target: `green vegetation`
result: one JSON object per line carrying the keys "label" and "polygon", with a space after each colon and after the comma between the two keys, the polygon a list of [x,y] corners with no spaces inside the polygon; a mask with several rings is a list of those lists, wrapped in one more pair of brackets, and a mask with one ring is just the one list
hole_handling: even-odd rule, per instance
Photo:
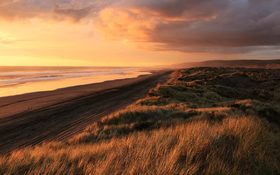
{"label": "green vegetation", "polygon": [[147,96],[123,110],[106,117],[70,139],[66,142],[53,142],[12,152],[11,154],[0,157],[0,174],[103,174],[191,174],[252,175],[275,175],[280,174],[280,134],[279,130],[280,124],[280,99],[279,95],[280,83],[280,70],[219,68],[195,68],[174,72],[167,83],[159,85],[150,91]]}

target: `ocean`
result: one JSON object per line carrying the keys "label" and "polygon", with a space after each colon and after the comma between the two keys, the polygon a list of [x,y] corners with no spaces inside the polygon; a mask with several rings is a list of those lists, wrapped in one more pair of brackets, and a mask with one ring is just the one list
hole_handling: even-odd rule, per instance
{"label": "ocean", "polygon": [[141,68],[105,67],[0,67],[0,97],[9,96],[34,92],[47,91],[68,87],[87,84],[96,83],[112,80],[137,77],[141,75],[150,74],[150,73]]}

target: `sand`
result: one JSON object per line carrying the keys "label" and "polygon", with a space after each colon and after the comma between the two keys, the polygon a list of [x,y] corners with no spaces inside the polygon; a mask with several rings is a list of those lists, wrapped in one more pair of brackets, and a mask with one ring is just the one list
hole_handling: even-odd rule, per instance
{"label": "sand", "polygon": [[157,72],[150,75],[144,75],[137,78],[122,79],[87,85],[78,86],[51,91],[34,93],[0,98],[0,153],[5,153],[27,146],[39,144],[45,141],[58,140],[66,140],[71,136],[81,131],[86,127],[102,117],[127,106],[138,99],[144,96],[147,91],[158,83],[166,81],[170,72]]}

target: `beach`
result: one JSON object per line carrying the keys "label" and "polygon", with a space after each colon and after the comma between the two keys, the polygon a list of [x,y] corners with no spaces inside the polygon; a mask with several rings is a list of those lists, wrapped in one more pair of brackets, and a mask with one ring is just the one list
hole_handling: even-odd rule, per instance
{"label": "beach", "polygon": [[85,127],[104,116],[124,107],[132,103],[145,95],[149,89],[158,83],[163,82],[168,78],[169,72],[163,72],[159,71],[149,75],[143,75],[136,78],[129,78],[118,80],[106,81],[104,82],[58,89],[53,91],[38,92],[26,94],[0,98],[0,152],[5,153],[26,146],[35,145],[45,141],[56,140],[63,140],[68,138],[74,134],[82,131]]}
{"label": "beach", "polygon": [[115,80],[139,77],[137,76],[151,74],[143,68],[117,67],[0,67],[0,97],[10,96],[23,94],[36,92],[51,91],[58,89],[63,88],[102,82],[111,80]]}

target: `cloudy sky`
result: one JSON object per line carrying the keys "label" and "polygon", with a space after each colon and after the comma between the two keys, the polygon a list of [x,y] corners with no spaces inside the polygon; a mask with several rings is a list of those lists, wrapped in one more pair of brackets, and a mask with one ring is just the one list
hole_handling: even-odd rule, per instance
{"label": "cloudy sky", "polygon": [[280,50],[280,0],[274,0],[140,0],[8,0],[0,0],[0,65],[61,65],[112,66],[141,66],[160,65],[212,59],[272,59],[279,58]]}

